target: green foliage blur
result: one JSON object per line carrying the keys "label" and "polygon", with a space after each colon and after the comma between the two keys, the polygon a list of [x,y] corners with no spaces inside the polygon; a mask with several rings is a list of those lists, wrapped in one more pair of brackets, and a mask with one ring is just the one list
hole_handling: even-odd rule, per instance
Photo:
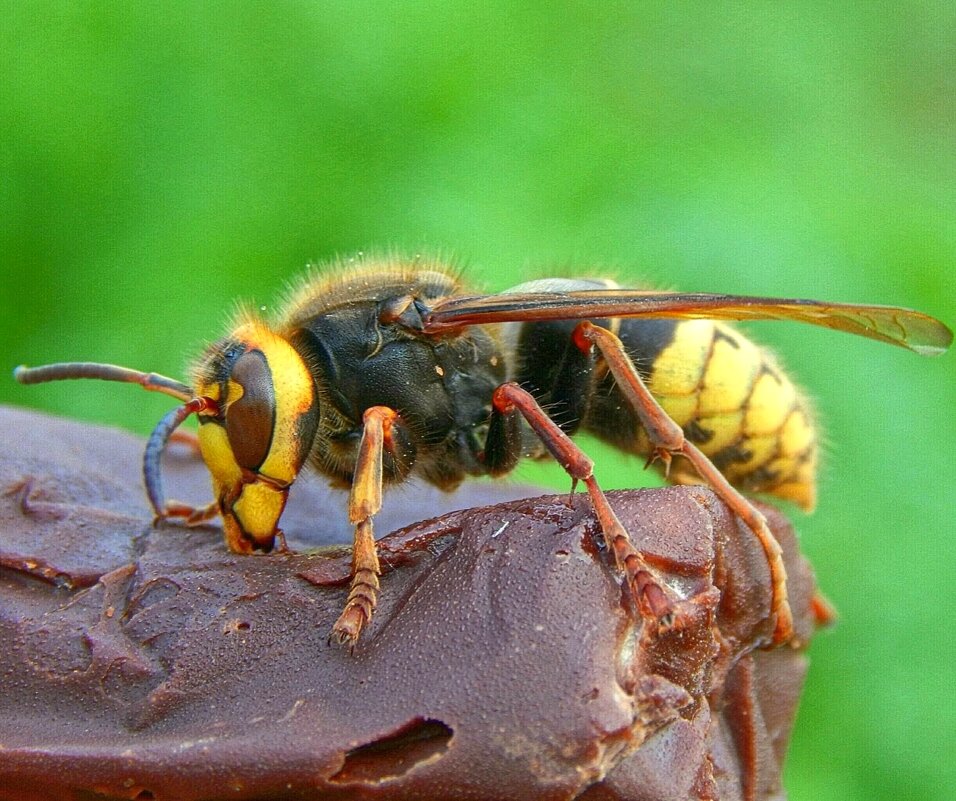
{"label": "green foliage blur", "polygon": [[[237,299],[269,308],[304,264],[371,249],[450,254],[480,288],[497,289],[550,272],[606,275],[665,288],[902,304],[956,323],[956,7],[947,2],[752,4],[429,2],[3,3],[0,8],[0,365],[82,359],[109,361],[181,377],[190,358],[227,323]],[[816,400],[828,443],[818,510],[811,518],[792,512],[823,587],[842,614],[838,627],[818,636],[787,769],[789,796],[799,801],[951,800],[956,789],[956,580],[956,353],[932,361],[872,342],[791,324],[761,324],[748,330],[774,347]],[[88,383],[22,387],[0,378],[0,400],[148,432],[170,403],[123,386]],[[605,486],[632,486],[645,480],[638,462],[591,445]],[[559,469],[519,471],[518,479],[568,486]]]}

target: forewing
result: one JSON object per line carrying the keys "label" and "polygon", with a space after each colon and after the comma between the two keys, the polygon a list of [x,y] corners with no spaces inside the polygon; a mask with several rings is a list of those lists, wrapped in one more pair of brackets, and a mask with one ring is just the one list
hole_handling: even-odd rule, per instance
{"label": "forewing", "polygon": [[888,306],[829,303],[802,299],[781,299],[712,294],[663,293],[638,290],[602,289],[565,292],[516,293],[452,298],[439,302],[425,318],[425,331],[431,333],[467,325],[527,321],[600,318],[663,318],[741,320],[790,320],[847,332],[899,346],[923,355],[938,355],[951,345],[953,335],[948,327],[935,318],[913,310]]}

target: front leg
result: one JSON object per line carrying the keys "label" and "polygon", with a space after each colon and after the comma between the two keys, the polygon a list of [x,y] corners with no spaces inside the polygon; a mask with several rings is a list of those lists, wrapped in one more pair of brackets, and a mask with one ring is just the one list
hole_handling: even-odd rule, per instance
{"label": "front leg", "polygon": [[330,639],[343,645],[354,646],[366,624],[371,620],[377,601],[381,571],[373,532],[372,517],[381,510],[382,502],[383,472],[383,450],[395,451],[394,427],[399,423],[398,413],[388,407],[376,406],[368,409],[363,416],[363,431],[354,472],[348,506],[349,520],[355,525],[352,562],[352,577],[349,594],[343,611],[332,628]]}

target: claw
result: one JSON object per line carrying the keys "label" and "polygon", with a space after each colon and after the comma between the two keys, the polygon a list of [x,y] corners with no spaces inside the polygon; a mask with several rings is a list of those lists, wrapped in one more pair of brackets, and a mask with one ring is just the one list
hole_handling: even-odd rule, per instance
{"label": "claw", "polygon": [[665,479],[669,477],[669,474],[673,460],[673,454],[669,449],[662,447],[653,447],[644,465],[645,470],[652,466],[655,462],[660,461],[664,465],[663,472]]}
{"label": "claw", "polygon": [[329,642],[333,641],[340,646],[347,646],[351,651],[357,642],[366,623],[370,617],[366,612],[363,605],[350,603],[342,613],[334,625],[329,635]]}
{"label": "claw", "polygon": [[573,500],[575,491],[578,484],[578,479],[573,477],[572,476],[571,486],[568,497],[567,502],[567,506],[571,509],[573,506]]}
{"label": "claw", "polygon": [[332,629],[330,637],[341,645],[348,645],[352,648],[360,636],[365,626],[371,619],[377,604],[377,594],[379,587],[377,564],[375,569],[364,568],[356,570],[345,607]]}

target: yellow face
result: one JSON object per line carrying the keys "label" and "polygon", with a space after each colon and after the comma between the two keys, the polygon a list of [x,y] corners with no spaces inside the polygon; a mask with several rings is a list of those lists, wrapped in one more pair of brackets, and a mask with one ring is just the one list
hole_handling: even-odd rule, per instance
{"label": "yellow face", "polygon": [[288,490],[304,464],[312,444],[318,418],[318,408],[312,376],[291,344],[257,321],[241,325],[205,358],[197,374],[196,392],[217,402],[214,413],[200,414],[199,438],[202,455],[211,475],[214,493],[222,513],[227,543],[233,551],[270,550],[278,530],[278,522],[286,502]]}

